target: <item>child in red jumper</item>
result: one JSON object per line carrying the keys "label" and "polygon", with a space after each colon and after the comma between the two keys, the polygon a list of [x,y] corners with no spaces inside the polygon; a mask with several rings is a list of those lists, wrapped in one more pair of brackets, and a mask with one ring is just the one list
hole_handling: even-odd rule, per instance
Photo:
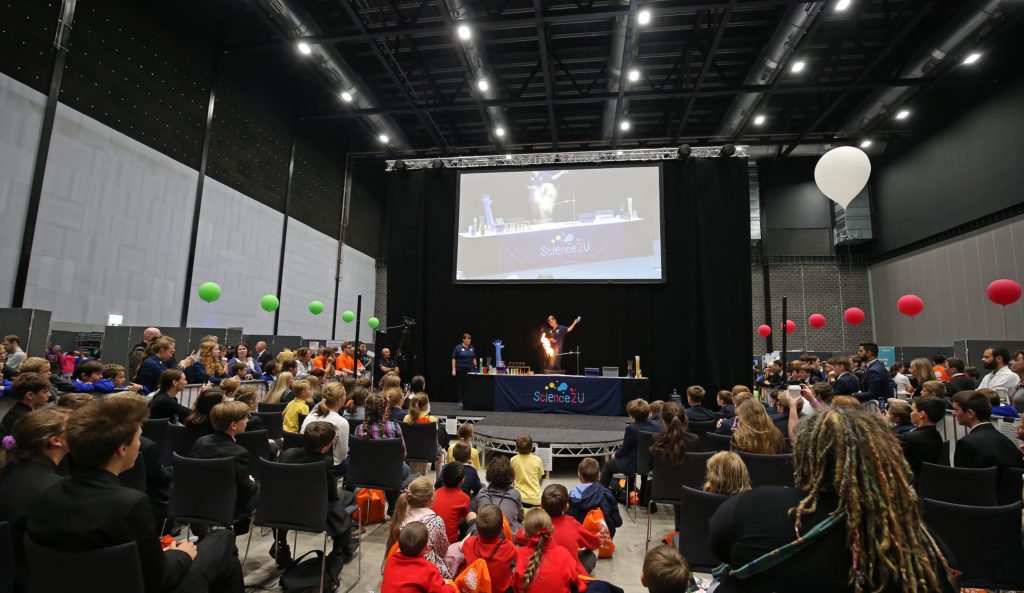
{"label": "child in red jumper", "polygon": [[470,500],[467,494],[460,488],[465,476],[465,472],[463,464],[459,462],[453,462],[445,465],[442,470],[441,475],[443,486],[435,491],[433,502],[431,506],[435,513],[443,519],[449,543],[460,541],[460,531],[464,532],[466,523],[476,518],[475,513],[470,512]]}
{"label": "child in red jumper", "polygon": [[436,566],[421,556],[429,549],[427,528],[421,522],[411,522],[402,529],[398,537],[399,551],[388,559],[385,566],[381,588],[381,593],[457,593],[456,589],[442,579]]}
{"label": "child in red jumper", "polygon": [[481,557],[487,565],[493,593],[505,593],[511,591],[512,577],[512,565],[516,555],[515,545],[502,537],[503,515],[499,506],[489,504],[480,508],[476,521],[477,535],[468,537],[463,543],[462,549],[467,566]]}
{"label": "child in red jumper", "polygon": [[553,542],[563,547],[577,558],[577,569],[580,574],[590,574],[596,566],[597,556],[594,551],[600,547],[602,541],[598,535],[585,530],[579,522],[571,516],[565,514],[569,504],[569,497],[568,490],[562,484],[551,484],[542,492],[541,507],[549,514],[554,530],[552,536]]}
{"label": "child in red jumper", "polygon": [[550,542],[553,527],[550,516],[541,508],[533,508],[526,515],[523,527],[530,540],[528,544],[516,550],[516,567],[512,585],[516,593],[569,593],[573,591],[580,593],[585,592],[586,584],[580,581],[575,557],[561,546]]}

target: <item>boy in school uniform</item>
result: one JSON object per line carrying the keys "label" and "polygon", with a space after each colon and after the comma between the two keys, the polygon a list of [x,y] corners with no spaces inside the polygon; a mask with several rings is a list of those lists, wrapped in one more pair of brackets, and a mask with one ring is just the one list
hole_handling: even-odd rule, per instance
{"label": "boy in school uniform", "polygon": [[619,513],[618,504],[610,490],[599,483],[600,469],[598,462],[589,457],[582,460],[578,467],[578,476],[580,483],[571,490],[569,497],[569,507],[568,514],[582,523],[590,510],[594,508],[600,508],[603,513],[612,538],[614,536],[616,528],[622,525],[622,519]]}
{"label": "boy in school uniform", "polygon": [[125,390],[143,394],[148,394],[148,389],[141,385],[127,382],[126,368],[116,364],[109,364],[104,366],[101,372],[102,378],[110,381],[113,385],[115,391],[121,391]]}
{"label": "boy in school uniform", "polygon": [[514,473],[514,488],[520,492],[523,506],[528,508],[540,505],[541,491],[540,487],[544,472],[541,459],[533,453],[534,443],[531,436],[526,434],[521,434],[516,439],[517,455],[512,458],[510,462]]}
{"label": "boy in school uniform", "polygon": [[576,519],[569,515],[565,514],[569,507],[569,494],[566,488],[560,484],[551,484],[544,489],[541,506],[549,514],[554,530],[552,537],[552,541],[566,549],[578,558],[577,567],[579,574],[590,574],[597,565],[597,556],[595,550],[599,548],[601,544],[600,537],[596,534],[586,531]]}
{"label": "boy in school uniform", "polygon": [[479,558],[483,558],[487,565],[493,593],[505,593],[511,590],[513,575],[512,568],[516,553],[514,544],[502,536],[503,516],[501,509],[495,505],[488,504],[480,508],[476,520],[477,534],[464,539],[462,549],[467,566]]}
{"label": "boy in school uniform", "polygon": [[112,381],[102,376],[103,366],[100,362],[90,360],[82,363],[75,370],[75,377],[72,382],[75,392],[91,393],[95,396],[101,396],[106,394],[113,393],[116,389]]}
{"label": "boy in school uniform", "polygon": [[[461,486],[462,491],[466,493],[471,500],[484,488],[477,470],[471,463],[471,449],[465,442],[459,441],[452,443],[451,456],[453,460],[462,464],[464,468],[464,479]],[[443,477],[439,476],[435,483],[435,489],[442,487]]]}
{"label": "boy in school uniform", "polygon": [[443,580],[437,567],[423,557],[429,546],[427,529],[423,523],[417,521],[408,524],[402,528],[398,538],[399,551],[386,560],[381,587],[381,593],[457,593],[456,588]]}
{"label": "boy in school uniform", "polygon": [[465,471],[462,463],[455,461],[445,465],[441,472],[442,487],[436,489],[433,502],[431,507],[435,513],[443,519],[449,543],[460,541],[460,533],[465,533],[466,523],[475,519],[475,514],[470,512],[470,498],[461,488],[464,479]]}
{"label": "boy in school uniform", "polygon": [[248,532],[250,516],[255,508],[259,492],[259,487],[250,475],[251,460],[248,450],[236,443],[235,437],[246,429],[250,409],[246,403],[232,401],[220,403],[214,406],[210,414],[210,420],[215,432],[201,437],[195,442],[189,456],[196,459],[210,459],[233,458],[235,467],[235,479],[237,488],[235,534],[242,535]]}

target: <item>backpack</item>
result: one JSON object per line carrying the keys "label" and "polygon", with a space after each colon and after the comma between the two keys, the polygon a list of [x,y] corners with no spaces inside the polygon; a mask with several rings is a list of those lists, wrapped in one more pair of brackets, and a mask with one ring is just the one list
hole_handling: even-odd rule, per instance
{"label": "backpack", "polygon": [[357,493],[355,502],[357,509],[351,518],[355,521],[360,521],[360,517],[365,508],[365,515],[361,520],[362,524],[369,524],[378,523],[384,521],[385,513],[385,497],[382,490],[363,488]]}
{"label": "backpack", "polygon": [[486,562],[483,558],[477,558],[474,562],[470,563],[454,580],[454,584],[457,590],[461,593],[492,593],[491,586],[491,581],[488,568]]}
{"label": "backpack", "polygon": [[583,523],[583,528],[589,532],[598,535],[601,540],[601,544],[598,553],[598,558],[610,558],[614,554],[615,548],[609,529],[602,510],[599,508],[593,508],[587,514]]}
{"label": "backpack", "polygon": [[[322,550],[312,550],[293,560],[285,569],[280,578],[280,585],[283,593],[320,593],[320,576],[322,564],[324,560]],[[324,591],[333,591],[338,587],[339,583],[329,570],[324,575]]]}

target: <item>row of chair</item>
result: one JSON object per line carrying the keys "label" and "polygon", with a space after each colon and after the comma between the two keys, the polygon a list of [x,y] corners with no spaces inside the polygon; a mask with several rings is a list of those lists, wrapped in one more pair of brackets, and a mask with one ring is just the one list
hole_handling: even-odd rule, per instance
{"label": "row of chair", "polygon": [[917,494],[921,498],[942,502],[962,505],[991,507],[1010,504],[1021,501],[1022,491],[1024,484],[1024,469],[991,467],[983,468],[960,468],[928,463],[923,463],[920,475],[916,485]]}

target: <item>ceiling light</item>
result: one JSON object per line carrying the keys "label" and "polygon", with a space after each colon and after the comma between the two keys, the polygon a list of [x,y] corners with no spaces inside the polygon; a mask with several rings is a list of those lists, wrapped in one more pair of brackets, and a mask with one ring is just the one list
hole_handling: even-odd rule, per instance
{"label": "ceiling light", "polygon": [[836,11],[845,11],[849,7],[853,0],[839,0],[836,5],[835,8]]}
{"label": "ceiling light", "polygon": [[489,83],[487,79],[482,79],[478,80],[477,85],[478,89],[482,92],[486,92],[489,88]]}
{"label": "ceiling light", "polygon": [[756,115],[753,121],[754,125],[761,125],[765,122],[765,118],[766,119],[764,115],[758,114],[760,115]]}
{"label": "ceiling light", "polygon": [[644,9],[639,11],[638,16],[638,23],[641,25],[645,25],[649,23],[651,19],[651,13],[648,9]]}
{"label": "ceiling light", "polygon": [[353,101],[353,96],[350,92],[346,91],[344,91],[340,94],[341,98],[344,102],[349,103]]}
{"label": "ceiling light", "polygon": [[872,144],[872,140],[868,139],[864,139],[860,144],[860,148],[864,149],[869,148]]}
{"label": "ceiling light", "polygon": [[791,68],[791,72],[795,73],[799,73],[803,71],[806,65],[805,61],[799,60],[792,64]]}
{"label": "ceiling light", "polygon": [[638,81],[640,78],[640,74],[639,70],[635,69],[631,69],[628,73],[628,77],[629,81],[634,82]]}
{"label": "ceiling light", "polygon": [[978,52],[974,52],[965,57],[962,63],[965,65],[969,65],[974,63],[978,61],[982,54]]}
{"label": "ceiling light", "polygon": [[305,42],[298,42],[297,47],[298,51],[304,55],[310,55],[312,52],[311,46]]}
{"label": "ceiling light", "polygon": [[623,120],[620,124],[620,129],[623,131],[627,131],[629,130],[631,126],[629,121],[627,120]]}
{"label": "ceiling light", "polygon": [[903,109],[905,110],[901,110],[895,115],[895,119],[899,120],[903,120],[909,117],[910,113],[909,110]]}
{"label": "ceiling light", "polygon": [[496,126],[494,130],[495,135],[500,138],[505,136],[505,131],[503,127],[501,126]]}
{"label": "ceiling light", "polygon": [[387,134],[382,134],[378,135],[378,139],[381,143],[385,144],[389,143],[389,138]]}
{"label": "ceiling light", "polygon": [[620,150],[616,152],[617,157],[618,156],[623,156],[624,154],[624,152]]}
{"label": "ceiling light", "polygon": [[511,154],[506,154],[505,157],[506,160],[511,160],[513,159],[513,155]]}
{"label": "ceiling light", "polygon": [[472,31],[468,25],[464,24],[460,24],[457,28],[457,33],[458,37],[462,40],[469,40],[472,35]]}

